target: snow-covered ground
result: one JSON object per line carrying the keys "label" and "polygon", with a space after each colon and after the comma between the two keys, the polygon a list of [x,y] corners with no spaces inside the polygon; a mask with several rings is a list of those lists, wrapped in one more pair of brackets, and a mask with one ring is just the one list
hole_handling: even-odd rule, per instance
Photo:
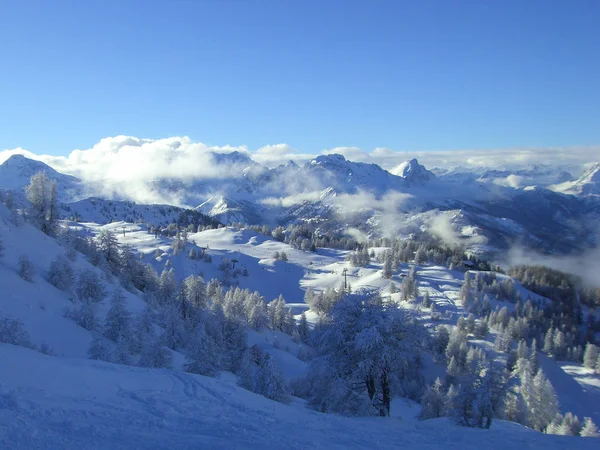
{"label": "snow-covered ground", "polygon": [[[56,356],[49,356],[24,348],[0,343],[0,448],[241,448],[456,448],[495,447],[598,448],[595,440],[541,435],[515,424],[495,420],[492,431],[458,428],[445,420],[415,421],[418,407],[401,399],[394,400],[391,419],[372,418],[354,419],[320,414],[305,408],[302,401],[294,398],[291,405],[281,405],[237,387],[233,375],[224,373],[221,380],[186,374],[176,370],[144,369],[86,360],[86,351],[94,335],[63,316],[63,309],[71,304],[70,296],[46,282],[49,263],[67,250],[26,223],[18,227],[11,223],[9,211],[0,203],[0,234],[5,248],[0,263],[0,315],[21,319],[35,346],[49,345]],[[118,222],[106,225],[91,223],[71,224],[97,234],[102,228],[114,231],[119,241],[136,249],[160,272],[168,262],[180,279],[190,274],[202,274],[206,280],[223,276],[218,267],[222,258],[235,259],[249,274],[232,279],[241,287],[259,291],[268,301],[282,294],[297,313],[306,307],[302,302],[307,287],[320,291],[342,284],[344,268],[352,288],[378,289],[387,297],[392,280],[398,287],[410,267],[402,264],[391,281],[381,278],[381,265],[373,261],[368,267],[350,267],[344,251],[320,249],[315,253],[301,251],[247,229],[223,228],[190,234],[187,250],[173,255],[172,240],[148,234],[142,225]],[[575,364],[563,365],[540,355],[540,365],[557,390],[562,412],[571,411],[581,418],[588,416],[600,424],[600,377]],[[457,300],[464,273],[439,266],[418,267],[417,278],[421,292],[427,291],[443,317],[443,323],[452,324],[465,312]],[[305,375],[308,365],[297,358],[299,345],[282,332],[250,331],[247,340],[270,353],[288,381]],[[17,273],[19,256],[27,255],[37,269],[32,284],[22,280]],[[128,310],[139,313],[145,305],[142,299],[125,291]],[[209,263],[187,256],[191,248],[206,248],[213,261]],[[103,273],[78,254],[73,264],[76,270],[87,269]],[[180,368],[185,356],[174,353],[174,368]],[[274,260],[275,251],[287,253],[288,261]],[[99,305],[101,318],[107,312],[108,300]],[[537,296],[518,285],[522,297]],[[441,368],[424,362],[431,375]],[[113,279],[105,280],[108,292],[116,287]],[[479,343],[491,348],[490,341]],[[396,301],[400,294],[391,294]]]}
{"label": "snow-covered ground", "polygon": [[322,414],[305,408],[297,402],[287,405],[274,402],[236,386],[229,381],[193,375],[166,369],[145,369],[74,358],[51,357],[23,348],[0,343],[0,448],[119,449],[148,448],[188,448],[235,449],[252,448],[285,449],[342,449],[355,448],[468,449],[543,448],[547,450],[560,449],[597,449],[596,439],[544,435],[511,423],[495,421],[491,430],[459,428],[444,419],[416,422],[410,408],[402,408],[406,416],[386,418],[351,418]]}

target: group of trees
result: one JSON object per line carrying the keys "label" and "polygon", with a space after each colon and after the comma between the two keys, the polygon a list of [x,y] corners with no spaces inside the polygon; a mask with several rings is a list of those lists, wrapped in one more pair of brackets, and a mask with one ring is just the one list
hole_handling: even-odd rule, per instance
{"label": "group of trees", "polygon": [[490,360],[482,349],[469,346],[467,336],[477,329],[478,324],[469,325],[469,319],[450,333],[445,326],[439,326],[432,340],[432,351],[437,362],[446,362],[447,366],[446,376],[444,380],[438,378],[426,391],[422,398],[421,419],[448,416],[462,425],[478,427],[489,427],[493,417],[520,423],[536,430],[554,434],[567,434],[587,436],[594,436],[595,426],[589,417],[585,419],[586,426],[574,426],[572,422],[579,423],[570,412],[560,416],[558,401],[553,386],[538,366],[535,340],[531,347],[522,339],[515,350],[510,350],[505,369],[496,361]]}
{"label": "group of trees", "polygon": [[[495,273],[475,273],[467,272],[459,294],[459,299],[468,310],[482,317],[489,327],[498,331],[496,348],[507,352],[513,342],[524,339],[530,343],[534,340],[540,343],[540,350],[559,360],[583,361],[584,348],[587,343],[594,340],[593,312],[589,313],[590,320],[586,323],[581,319],[581,305],[572,309],[566,308],[564,299],[559,298],[547,300],[540,298],[527,298],[524,303],[513,280],[505,275],[499,282]],[[537,269],[530,272],[522,266],[517,273],[529,280],[530,286],[537,289],[541,284],[534,282],[531,273],[546,273]],[[510,310],[505,306],[491,307],[494,301],[514,303],[514,307]],[[553,290],[540,288],[540,292],[551,294]],[[566,304],[573,304],[569,299]]]}

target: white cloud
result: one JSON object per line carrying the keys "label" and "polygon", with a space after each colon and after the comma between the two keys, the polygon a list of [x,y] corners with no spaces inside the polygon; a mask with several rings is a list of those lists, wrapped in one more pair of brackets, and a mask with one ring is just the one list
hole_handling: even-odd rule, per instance
{"label": "white cloud", "polygon": [[317,191],[311,192],[304,192],[296,194],[283,197],[268,197],[262,200],[261,203],[267,206],[288,207],[301,204],[305,201],[315,201],[319,200],[321,192]]}
{"label": "white cloud", "polygon": [[[89,183],[103,188],[105,194],[120,193],[138,201],[177,201],[172,198],[160,198],[155,192],[148,189],[148,182],[165,178],[173,178],[185,183],[191,180],[226,178],[241,170],[240,166],[232,167],[215,163],[213,153],[224,153],[239,152],[250,157],[260,164],[271,167],[293,160],[300,164],[317,156],[300,152],[288,144],[283,143],[263,146],[252,153],[246,146],[211,146],[193,141],[188,137],[172,137],[161,139],[145,139],[129,136],[106,137],[89,149],[75,150],[65,156],[36,155],[22,148],[0,151],[0,164],[13,154],[22,154],[33,159],[41,160],[61,172],[77,176]],[[521,166],[525,164],[581,164],[596,160],[600,154],[600,146],[577,148],[437,151],[425,152],[394,151],[388,148],[376,148],[369,152],[357,147],[339,147],[323,150],[322,154],[340,153],[350,160],[378,164],[388,170],[403,161],[415,157],[428,168],[453,166],[492,167]],[[322,187],[316,183],[310,184],[310,180],[286,180],[282,192],[285,196],[301,191],[315,191]],[[515,186],[521,184],[521,180],[509,177],[504,181],[508,185]],[[292,197],[275,201],[287,204],[301,199]]]}
{"label": "white cloud", "polygon": [[19,153],[44,162],[61,172],[74,175],[95,186],[108,196],[118,193],[141,202],[169,201],[175,203],[179,203],[176,195],[160,196],[148,187],[148,182],[166,178],[173,178],[185,183],[193,179],[218,179],[230,177],[236,171],[241,173],[246,164],[235,164],[235,169],[225,164],[216,164],[213,153],[230,153],[235,151],[248,155],[247,147],[219,146],[209,146],[191,141],[188,137],[173,137],[155,140],[124,136],[117,136],[103,139],[90,149],[82,150],[74,150],[67,156],[34,155],[22,149],[17,149],[0,152],[0,163],[13,154]]}
{"label": "white cloud", "polygon": [[430,222],[427,231],[434,236],[438,237],[440,239],[446,244],[453,247],[461,246],[480,245],[485,244],[488,239],[481,235],[461,236],[455,228],[451,221],[450,217],[442,213],[435,216]]}
{"label": "white cloud", "polygon": [[282,144],[268,145],[264,146],[258,149],[256,152],[252,153],[252,159],[261,164],[271,168],[286,163],[291,160],[295,161],[297,163],[302,163],[311,159],[315,156],[314,155],[306,154],[302,154],[288,144],[280,143]]}
{"label": "white cloud", "polygon": [[357,147],[338,147],[324,150],[322,154],[338,153],[350,160],[377,164],[388,170],[406,160],[416,158],[428,168],[440,167],[445,168],[460,166],[475,168],[513,168],[536,164],[561,165],[580,165],[600,159],[600,146],[589,146],[587,147],[579,147],[524,149],[517,148],[511,149],[489,149],[426,151],[397,151],[387,148],[376,148],[370,152],[364,150]]}
{"label": "white cloud", "polygon": [[525,251],[519,247],[512,247],[508,253],[507,258],[509,265],[540,265],[576,275],[580,276],[587,285],[598,288],[600,285],[598,278],[598,273],[600,273],[600,248],[591,249],[579,255],[562,257],[538,254],[530,250]]}

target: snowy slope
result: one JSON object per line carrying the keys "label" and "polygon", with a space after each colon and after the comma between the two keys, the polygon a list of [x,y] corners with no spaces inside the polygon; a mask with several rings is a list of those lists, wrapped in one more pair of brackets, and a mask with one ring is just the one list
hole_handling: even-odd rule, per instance
{"label": "snowy slope", "polygon": [[82,200],[61,205],[60,213],[63,218],[84,222],[107,223],[118,221],[144,223],[149,223],[156,226],[163,225],[182,220],[186,215],[203,225],[216,224],[215,220],[204,216],[198,211],[165,204],[139,204],[129,201],[109,200],[95,197],[91,197]]}
{"label": "snowy slope", "polygon": [[50,357],[22,348],[0,343],[0,358],[3,362],[0,372],[0,448],[116,449],[147,448],[198,448],[225,449],[238,448],[299,449],[314,448],[343,449],[352,448],[473,449],[538,448],[547,450],[577,448],[582,450],[598,448],[597,440],[545,435],[511,423],[495,421],[491,430],[460,429],[443,419],[420,422],[411,420],[371,418],[347,418],[314,412],[296,404],[282,405],[246,391],[229,382],[167,370],[151,370],[78,359]]}
{"label": "snowy slope", "polygon": [[600,195],[600,163],[595,163],[589,165],[581,176],[577,179],[573,181],[568,181],[551,186],[550,188],[558,192],[583,196]]}
{"label": "snowy slope", "polygon": [[[0,260],[0,315],[21,320],[30,335],[33,344],[37,346],[44,344],[49,345],[56,354],[84,358],[93,335],[62,315],[65,307],[72,306],[72,295],[57,289],[46,281],[48,268],[53,260],[60,255],[65,255],[66,250],[54,240],[26,223],[17,227],[8,220],[10,213],[0,203],[0,237],[4,244],[4,255]],[[19,258],[25,254],[34,265],[36,272],[32,284],[20,278],[17,271]],[[128,309],[133,312],[140,312],[144,306],[143,301],[125,290]],[[73,264],[75,271],[86,269],[92,270],[102,277],[102,272],[90,264],[82,255],[78,255]],[[99,305],[99,313],[102,318],[108,308],[108,301]],[[106,288],[109,297],[115,286],[109,283]]]}
{"label": "snowy slope", "polygon": [[[231,374],[220,380],[195,376],[176,371],[143,369],[84,360],[92,334],[62,316],[62,310],[70,304],[69,295],[57,290],[44,280],[50,261],[66,251],[58,243],[27,224],[16,227],[10,221],[10,212],[0,204],[0,235],[5,246],[4,256],[0,260],[0,278],[3,290],[0,296],[0,314],[19,319],[23,322],[35,345],[48,344],[58,356],[50,357],[25,349],[0,343],[0,424],[4,427],[0,439],[0,446],[86,448],[112,447],[192,448],[202,444],[214,448],[285,447],[298,448],[393,448],[404,444],[414,448],[474,448],[481,445],[481,432],[489,445],[570,448],[573,438],[543,436],[516,425],[495,421],[492,431],[460,429],[444,420],[418,422],[402,407],[388,419],[351,419],[321,414],[305,409],[302,401],[296,400],[289,406],[277,404],[232,385]],[[238,260],[238,267],[245,267],[249,274],[232,280],[241,287],[257,290],[269,301],[282,293],[297,313],[303,309],[302,300],[306,287],[321,290],[341,285],[345,268],[353,289],[375,289],[388,297],[391,281],[398,286],[411,266],[403,263],[390,281],[381,277],[381,264],[374,262],[365,267],[351,267],[345,258],[349,252],[321,248],[317,253],[303,252],[248,229],[223,228],[190,234],[187,250],[173,254],[172,239],[150,235],[141,225],[117,222],[104,225],[92,223],[70,224],[96,233],[103,229],[114,230],[119,241],[135,247],[160,272],[168,262],[179,278],[198,272],[206,279],[223,276],[218,266],[222,258]],[[576,365],[563,366],[548,358],[540,358],[540,364],[556,388],[562,412],[571,411],[580,417],[589,416],[599,423],[600,383],[597,375],[582,372]],[[466,311],[456,302],[464,274],[438,266],[418,266],[417,278],[421,292],[428,292],[438,311],[444,312],[443,324],[453,325]],[[255,344],[269,352],[288,380],[303,377],[308,365],[297,358],[299,346],[284,333],[266,331],[248,333],[248,345]],[[18,258],[25,253],[38,269],[32,284],[22,280],[16,272]],[[191,249],[207,248],[213,262],[190,259],[187,252]],[[141,311],[146,304],[139,298],[127,292],[127,308],[134,312]],[[78,254],[75,264],[77,269],[97,270]],[[288,261],[274,260],[275,251],[287,253]],[[522,298],[538,296],[518,285]],[[479,345],[491,348],[493,334]],[[578,448],[586,448],[589,440],[577,440]],[[427,364],[429,380],[437,369]],[[423,321],[431,321],[430,312],[423,310]],[[104,302],[100,307],[102,318],[108,305]],[[176,368],[183,360],[183,355],[177,355]],[[419,307],[405,302],[404,307],[414,309]],[[380,255],[386,248],[373,248]],[[400,294],[391,294],[395,301]]]}
{"label": "snowy slope", "polygon": [[[316,291],[324,291],[328,288],[338,288],[343,282],[343,270],[347,270],[347,280],[354,291],[361,289],[379,290],[383,296],[388,296],[391,281],[398,287],[412,265],[402,264],[390,281],[381,277],[382,265],[373,261],[368,267],[352,267],[346,259],[347,251],[328,249],[320,249],[315,253],[301,251],[250,230],[229,227],[190,234],[188,246],[209,247],[207,251],[213,258],[211,263],[188,259],[188,251],[173,255],[169,239],[157,238],[140,229],[137,225],[129,224],[125,236],[117,234],[119,241],[133,246],[145,255],[144,259],[161,272],[167,261],[180,279],[191,274],[200,274],[207,280],[214,278],[222,279],[223,274],[218,268],[221,258],[238,259],[238,267],[245,267],[249,273],[248,277],[240,276],[232,281],[242,288],[259,291],[269,302],[282,293],[296,316],[307,308],[303,303],[304,291],[309,287]],[[544,371],[556,389],[562,412],[572,412],[580,417],[591,416],[596,423],[600,422],[600,410],[592,405],[600,403],[600,390],[586,385],[583,378],[568,373],[555,361],[540,354]],[[455,325],[459,317],[469,315],[457,299],[464,275],[462,271],[451,271],[441,266],[417,266],[417,278],[421,294],[427,291],[437,310],[445,314],[444,324]],[[280,347],[292,347],[291,352],[273,351],[273,336],[268,333],[260,335],[251,333],[249,339],[274,355],[288,379],[295,378],[307,369],[297,358],[289,358],[297,351],[289,340],[284,343],[284,335],[280,335]],[[517,290],[523,299],[548,301],[542,297],[526,289],[515,281]],[[83,224],[94,233],[102,229],[110,229],[118,233],[122,227],[121,222],[107,225]],[[286,252],[289,261],[275,261],[272,256],[276,252]],[[493,341],[495,334],[491,333],[486,348],[493,353]],[[586,379],[591,379],[600,384],[600,377],[591,373]],[[307,315],[309,321],[316,321],[316,316],[310,310]],[[511,311],[515,304],[499,303],[498,307],[506,306]],[[373,248],[377,255],[386,248]],[[157,248],[164,253],[159,257],[155,256]],[[507,277],[497,273],[498,282]],[[404,303],[403,307],[414,308],[414,304]],[[393,294],[392,298],[399,301],[399,294]],[[425,311],[425,320],[429,320],[429,312]],[[497,357],[503,359],[504,355],[496,353]]]}

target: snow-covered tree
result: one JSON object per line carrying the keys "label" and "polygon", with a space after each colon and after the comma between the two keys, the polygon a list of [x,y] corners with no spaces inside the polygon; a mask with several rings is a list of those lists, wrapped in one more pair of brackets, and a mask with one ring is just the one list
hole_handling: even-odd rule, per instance
{"label": "snow-covered tree", "polygon": [[580,432],[580,436],[583,437],[600,437],[600,435],[596,426],[590,417],[585,417],[584,422]]}
{"label": "snow-covered tree", "polygon": [[272,360],[271,356],[266,353],[264,361],[258,373],[257,388],[257,392],[268,398],[279,402],[286,403],[289,401],[289,389],[281,373]]}
{"label": "snow-covered tree", "polygon": [[120,335],[117,340],[116,344],[117,344],[113,355],[112,362],[119,364],[128,365],[132,365],[132,355],[131,355],[129,339],[126,338]]}
{"label": "snow-covered tree", "polygon": [[248,295],[245,301],[245,306],[247,321],[250,327],[259,330],[268,326],[267,307],[265,299],[256,292]]}
{"label": "snow-covered tree", "polygon": [[386,279],[388,279],[392,278],[393,272],[393,256],[392,252],[388,251],[387,250],[384,257],[384,261],[382,269],[382,277]]}
{"label": "snow-covered tree", "polygon": [[459,384],[454,396],[450,397],[447,406],[448,414],[459,424],[463,426],[483,428],[490,428],[494,412],[492,400],[493,394],[493,382],[492,378],[489,374],[489,369],[482,368],[476,373],[472,373],[458,378]]}
{"label": "snow-covered tree", "polygon": [[65,291],[69,291],[72,287],[75,281],[75,274],[70,262],[66,257],[61,255],[51,262],[48,272],[48,282],[58,289]]}
{"label": "snow-covered tree", "polygon": [[298,326],[298,331],[301,341],[305,343],[308,341],[310,335],[310,331],[307,320],[306,313],[303,311],[300,317],[300,320]]}
{"label": "snow-covered tree", "polygon": [[550,327],[545,335],[543,349],[542,347],[543,352],[548,353],[546,354],[551,355],[553,352],[553,331]]}
{"label": "snow-covered tree", "polygon": [[151,338],[150,337],[145,341],[141,350],[140,357],[138,364],[140,367],[159,368],[169,368],[172,364],[172,357],[170,352],[162,344],[161,339]]}
{"label": "snow-covered tree", "polygon": [[125,306],[125,298],[122,291],[116,288],[111,299],[110,306],[105,319],[104,336],[116,342],[122,340],[128,343],[131,338],[131,315]]}
{"label": "snow-covered tree", "polygon": [[88,302],[82,302],[77,305],[65,309],[65,316],[75,321],[80,326],[90,331],[97,330],[99,327],[95,304]]}
{"label": "snow-covered tree", "polygon": [[428,291],[425,291],[424,295],[423,296],[423,305],[426,309],[427,308],[431,307],[432,301],[431,303],[430,296],[430,295]]}
{"label": "snow-covered tree", "polygon": [[95,335],[88,348],[87,354],[90,359],[99,360],[110,361],[111,359],[110,349],[107,344],[105,340],[100,336]]}
{"label": "snow-covered tree", "polygon": [[90,269],[84,269],[79,272],[77,283],[76,292],[79,299],[86,302],[92,302],[96,303],[102,301],[106,295],[104,287],[99,277],[95,271]]}
{"label": "snow-covered tree", "polygon": [[557,329],[554,334],[553,343],[553,356],[558,360],[565,360],[567,353],[567,344],[565,335],[562,331]]}
{"label": "snow-covered tree", "polygon": [[26,255],[22,255],[19,259],[18,268],[18,272],[20,277],[24,280],[29,282],[33,282],[33,278],[35,274],[35,269],[33,264]]}
{"label": "snow-covered tree", "polygon": [[185,341],[185,328],[179,305],[173,304],[164,305],[162,317],[164,330],[161,337],[162,339],[162,344],[173,349],[178,349]]}
{"label": "snow-covered tree", "polygon": [[552,421],[558,412],[558,402],[556,394],[552,385],[540,368],[529,386],[527,382],[522,381],[523,395],[529,410],[529,425],[536,430],[543,431]]}
{"label": "snow-covered tree", "polygon": [[18,319],[13,319],[0,315],[0,342],[15,345],[27,347],[32,347],[29,335],[22,322]]}
{"label": "snow-covered tree", "polygon": [[173,269],[167,269],[165,268],[162,272],[160,276],[159,286],[157,294],[160,306],[162,305],[173,302],[178,290],[177,286],[177,282],[174,274]]}
{"label": "snow-covered tree", "polygon": [[442,381],[438,377],[432,386],[429,386],[421,400],[422,408],[419,417],[421,420],[441,417],[445,415],[445,394]]}
{"label": "snow-covered tree", "polygon": [[[309,375],[310,392],[309,404],[318,409],[334,412],[350,414],[369,414],[388,415],[394,386],[400,382],[399,375],[404,373],[403,382],[407,382],[407,373],[403,371],[408,363],[418,350],[420,344],[424,339],[424,332],[405,310],[401,310],[394,305],[385,304],[379,295],[367,292],[347,295],[336,304],[331,314],[331,324],[324,329],[319,339],[318,357],[313,361]],[[332,399],[323,399],[322,395],[331,395]],[[337,383],[337,388],[332,385],[332,379]],[[326,385],[330,391],[322,392]]]}
{"label": "snow-covered tree", "polygon": [[274,330],[278,330],[283,331],[286,317],[286,313],[287,309],[285,300],[281,294],[278,298],[270,302],[267,307],[267,313],[270,323],[270,327]]}
{"label": "snow-covered tree", "polygon": [[206,286],[203,280],[200,276],[190,275],[184,281],[184,288],[185,300],[191,305],[195,308],[202,309],[207,308],[206,290]]}
{"label": "snow-covered tree", "polygon": [[188,344],[188,349],[187,353],[188,359],[184,369],[188,372],[209,376],[214,376],[221,365],[217,347],[213,339],[207,333],[203,324],[199,324],[192,332],[192,336]]}
{"label": "snow-covered tree", "polygon": [[594,370],[599,357],[600,351],[599,347],[591,343],[588,343],[585,348],[583,360],[584,367]]}
{"label": "snow-covered tree", "polygon": [[29,184],[25,189],[27,199],[29,202],[29,207],[27,210],[27,216],[30,221],[44,233],[52,236],[56,235],[58,224],[58,202],[56,182],[48,177],[45,172],[39,172],[32,176]]}
{"label": "snow-covered tree", "polygon": [[116,274],[119,270],[121,265],[121,259],[118,240],[113,232],[107,229],[101,229],[96,238],[96,244],[98,251],[112,272]]}

